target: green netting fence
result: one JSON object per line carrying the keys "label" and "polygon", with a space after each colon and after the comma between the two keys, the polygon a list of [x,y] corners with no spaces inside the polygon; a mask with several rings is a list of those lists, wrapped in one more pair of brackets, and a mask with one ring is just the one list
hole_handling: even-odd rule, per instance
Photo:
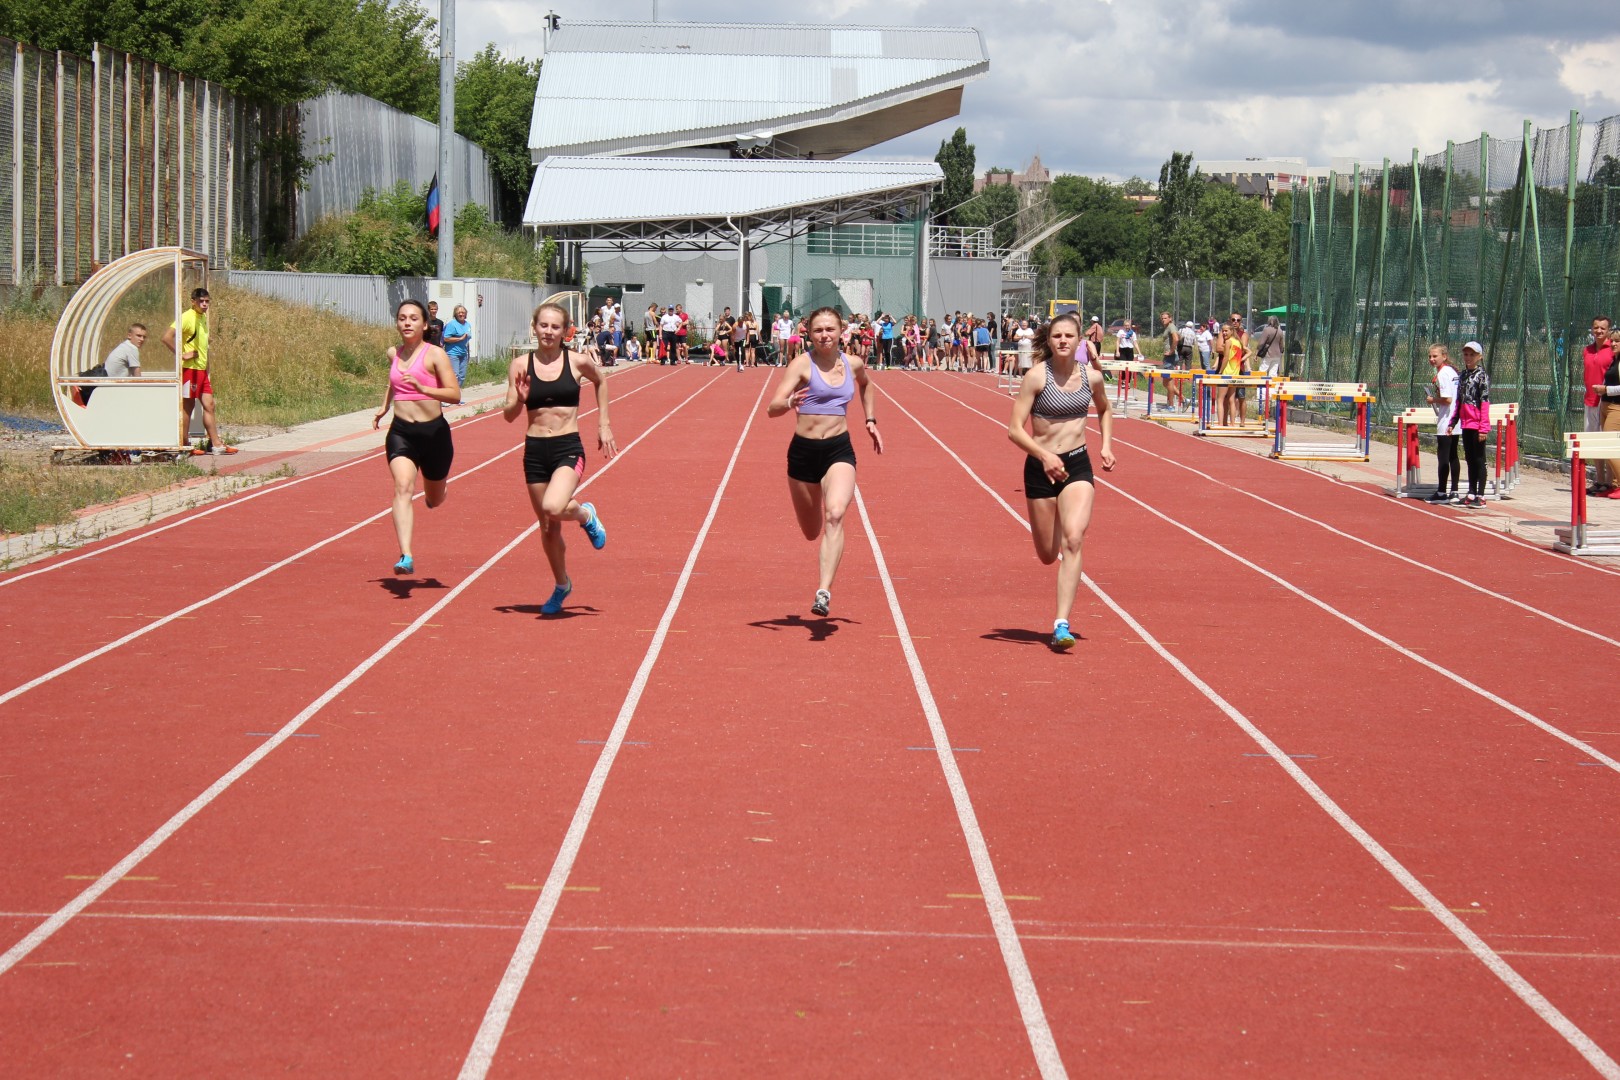
{"label": "green netting fence", "polygon": [[1291,336],[1304,350],[1292,366],[1303,378],[1370,383],[1378,399],[1377,420],[1385,425],[1404,408],[1420,403],[1431,374],[1426,357],[1430,344],[1445,343],[1460,363],[1460,345],[1470,339],[1481,342],[1495,402],[1521,402],[1520,444],[1530,453],[1561,457],[1561,433],[1583,426],[1581,354],[1593,315],[1620,315],[1620,116],[1588,123],[1572,112],[1569,125],[1500,138],[1485,134],[1468,143],[1448,143],[1443,152],[1336,174],[1295,194],[1290,262]]}

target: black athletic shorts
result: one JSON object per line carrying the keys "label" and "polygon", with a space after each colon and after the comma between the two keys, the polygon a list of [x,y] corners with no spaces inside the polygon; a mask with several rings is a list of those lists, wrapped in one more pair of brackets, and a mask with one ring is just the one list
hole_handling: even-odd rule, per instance
{"label": "black athletic shorts", "polygon": [[1127,346],[1121,346],[1118,350],[1118,359],[1122,362],[1130,362],[1134,361],[1135,355],[1135,349]]}
{"label": "black athletic shorts", "polygon": [[452,465],[454,451],[450,427],[444,416],[421,423],[394,418],[386,438],[386,456],[389,461],[402,457],[414,463],[427,481],[442,481],[448,476]]}
{"label": "black athletic shorts", "polygon": [[787,454],[788,476],[792,479],[806,483],[819,484],[833,463],[846,462],[852,466],[856,466],[856,456],[848,431],[826,439],[813,439],[795,434],[789,445]]}
{"label": "black athletic shorts", "polygon": [[1024,487],[1026,498],[1033,499],[1056,498],[1064,488],[1077,482],[1093,483],[1093,471],[1086,447],[1083,445],[1061,456],[1068,474],[1065,479],[1054,483],[1048,476],[1039,459],[1032,456],[1027,457],[1024,469]]}
{"label": "black athletic shorts", "polygon": [[582,440],[577,432],[548,437],[526,436],[523,462],[525,481],[529,484],[547,484],[558,469],[573,468],[579,476],[583,476],[585,460]]}

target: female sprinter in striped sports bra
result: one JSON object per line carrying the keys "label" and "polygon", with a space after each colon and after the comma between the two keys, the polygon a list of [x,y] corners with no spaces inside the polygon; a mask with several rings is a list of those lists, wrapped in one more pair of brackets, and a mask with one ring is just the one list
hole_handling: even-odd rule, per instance
{"label": "female sprinter in striped sports bra", "polygon": [[392,515],[401,554],[393,572],[402,575],[413,573],[413,502],[418,472],[423,480],[426,507],[432,509],[444,503],[454,450],[450,428],[442,413],[445,405],[459,404],[462,392],[445,350],[422,340],[428,321],[427,308],[417,300],[406,299],[396,308],[396,325],[402,344],[389,351],[389,382],[382,407],[374,414],[374,429],[379,428],[382,417],[392,408],[395,414],[386,439],[386,459],[394,481]]}
{"label": "female sprinter in striped sports bra", "polygon": [[1077,356],[1084,339],[1078,316],[1062,313],[1036,334],[1033,352],[1034,365],[1024,377],[1013,406],[1008,438],[1028,455],[1024,466],[1024,486],[1032,535],[1038,559],[1048,565],[1059,560],[1056,616],[1051,644],[1053,650],[1068,650],[1076,643],[1068,621],[1082,575],[1081,556],[1084,537],[1090,523],[1094,496],[1093,472],[1085,441],[1087,413],[1095,406],[1101,434],[1099,458],[1105,471],[1111,471],[1116,463],[1111,447],[1112,419],[1102,374]]}
{"label": "female sprinter in striped sports bra", "polygon": [[864,362],[839,350],[843,321],[839,311],[826,306],[813,312],[807,321],[811,349],[790,362],[766,411],[772,418],[797,408],[795,432],[787,453],[788,484],[797,521],[806,540],[820,539],[819,582],[810,611],[821,618],[829,615],[830,591],[844,548],[843,518],[855,492],[856,458],[847,427],[847,409],[858,388],[867,431],[877,453],[882,454],[882,442],[873,413],[875,394]]}
{"label": "female sprinter in striped sports bra", "polygon": [[523,468],[529,500],[540,527],[541,542],[556,584],[541,608],[542,615],[558,615],[572,591],[561,524],[565,520],[579,523],[595,550],[604,548],[607,534],[593,504],[573,499],[585,469],[585,454],[578,427],[581,380],[592,382],[596,392],[598,448],[608,460],[618,452],[610,427],[606,381],[598,364],[589,355],[569,350],[564,343],[570,320],[567,310],[555,303],[544,303],[534,313],[532,325],[537,345],[536,351],[516,357],[510,366],[503,414],[508,423],[526,413],[527,423]]}

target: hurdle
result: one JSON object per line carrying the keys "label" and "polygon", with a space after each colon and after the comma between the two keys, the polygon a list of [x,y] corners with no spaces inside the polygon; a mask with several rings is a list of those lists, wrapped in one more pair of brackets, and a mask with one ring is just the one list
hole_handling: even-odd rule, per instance
{"label": "hurdle", "polygon": [[[1370,461],[1371,424],[1369,406],[1377,400],[1368,391],[1365,383],[1328,383],[1285,381],[1280,383],[1273,395],[1275,403],[1275,437],[1271,457],[1278,460]],[[1333,442],[1289,443],[1287,413],[1290,405],[1299,406],[1314,403],[1354,404],[1355,408],[1355,434],[1353,443]],[[1399,485],[1401,466],[1397,464],[1397,481]]]}
{"label": "hurdle", "polygon": [[[1163,422],[1198,424],[1198,410],[1196,406],[1198,391],[1197,379],[1203,375],[1202,371],[1167,369],[1144,363],[1147,386],[1147,401],[1146,418]],[[1168,398],[1164,406],[1154,411],[1155,381],[1160,378],[1192,383],[1190,390],[1195,405],[1185,413],[1170,412]],[[1188,387],[1183,387],[1183,400],[1187,395]]]}
{"label": "hurdle", "polygon": [[1419,436],[1419,428],[1426,426],[1438,428],[1438,418],[1432,408],[1416,407],[1407,409],[1395,416],[1396,443],[1395,487],[1387,492],[1397,498],[1426,498],[1429,493],[1421,490],[1421,466]]}
{"label": "hurdle", "polygon": [[[1192,375],[1197,393],[1196,415],[1198,426],[1195,434],[1201,436],[1251,438],[1273,438],[1272,420],[1269,409],[1272,380],[1264,375],[1230,376],[1194,371]],[[1254,418],[1239,424],[1223,425],[1215,421],[1212,391],[1213,387],[1232,387],[1256,390]]]}
{"label": "hurdle", "polygon": [[[1154,366],[1140,361],[1124,361],[1104,359],[1101,364],[1105,372],[1112,372],[1116,378],[1114,408],[1121,415],[1128,415],[1131,406],[1130,393],[1136,375],[1158,370]],[[1149,392],[1151,405],[1151,382]]]}
{"label": "hurdle", "polygon": [[1490,493],[1499,499],[1505,499],[1519,480],[1519,463],[1517,431],[1518,402],[1490,405],[1490,419],[1496,441],[1496,451],[1494,457],[1493,477],[1490,482]]}
{"label": "hurdle", "polygon": [[1589,524],[1585,462],[1592,460],[1620,461],[1620,432],[1572,432],[1564,434],[1565,454],[1570,460],[1572,488],[1570,525],[1555,529],[1554,550],[1578,556],[1620,555],[1620,528],[1593,529]]}

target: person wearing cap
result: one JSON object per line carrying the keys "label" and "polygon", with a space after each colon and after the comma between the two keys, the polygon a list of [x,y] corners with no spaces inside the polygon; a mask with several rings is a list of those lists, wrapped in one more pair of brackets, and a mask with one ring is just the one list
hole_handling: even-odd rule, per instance
{"label": "person wearing cap", "polygon": [[1104,333],[1099,317],[1093,315],[1084,336],[1091,345],[1093,354],[1100,357],[1102,350],[1102,344]]}
{"label": "person wearing cap", "polygon": [[1464,371],[1460,374],[1457,395],[1457,417],[1462,430],[1463,451],[1468,471],[1468,492],[1460,504],[1464,509],[1481,509],[1485,508],[1484,491],[1486,468],[1486,442],[1490,427],[1490,379],[1481,366],[1482,348],[1478,341],[1468,341],[1463,347]]}

